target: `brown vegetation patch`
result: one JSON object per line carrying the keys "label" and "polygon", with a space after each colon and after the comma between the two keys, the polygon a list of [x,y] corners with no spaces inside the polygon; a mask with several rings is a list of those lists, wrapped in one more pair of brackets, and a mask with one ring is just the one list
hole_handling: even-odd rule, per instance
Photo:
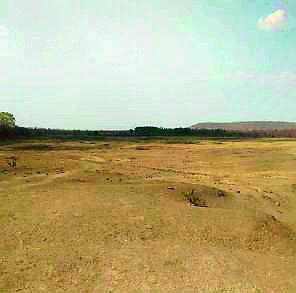
{"label": "brown vegetation patch", "polygon": [[183,192],[184,199],[188,202],[193,206],[204,207],[221,207],[223,204],[223,200],[225,200],[225,196],[228,195],[223,191],[219,189],[213,187],[198,185],[192,189],[188,191]]}

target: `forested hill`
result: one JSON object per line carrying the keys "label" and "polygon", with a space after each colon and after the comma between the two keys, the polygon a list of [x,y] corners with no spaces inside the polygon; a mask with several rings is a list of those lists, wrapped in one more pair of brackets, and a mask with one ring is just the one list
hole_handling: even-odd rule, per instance
{"label": "forested hill", "polygon": [[244,131],[268,131],[279,130],[292,129],[296,129],[296,122],[290,122],[270,121],[248,121],[244,122],[240,122],[218,123],[198,123],[191,126],[191,128],[196,129],[218,129]]}

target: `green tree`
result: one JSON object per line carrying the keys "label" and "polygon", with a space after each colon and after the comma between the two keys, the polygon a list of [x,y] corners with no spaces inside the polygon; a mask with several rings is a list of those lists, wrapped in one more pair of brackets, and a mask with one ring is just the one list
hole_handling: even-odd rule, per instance
{"label": "green tree", "polygon": [[13,114],[6,112],[0,112],[0,129],[10,129],[15,128],[15,118],[14,118]]}

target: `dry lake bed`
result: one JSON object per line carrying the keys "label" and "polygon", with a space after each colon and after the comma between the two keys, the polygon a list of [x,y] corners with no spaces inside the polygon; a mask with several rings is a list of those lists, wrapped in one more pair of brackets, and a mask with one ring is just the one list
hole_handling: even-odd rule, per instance
{"label": "dry lake bed", "polygon": [[[118,292],[296,292],[296,141],[279,139],[227,140],[207,140],[170,138],[149,140],[108,139],[100,141],[29,141],[0,145],[0,292],[77,292],[81,293]],[[7,164],[16,157],[16,168]]]}

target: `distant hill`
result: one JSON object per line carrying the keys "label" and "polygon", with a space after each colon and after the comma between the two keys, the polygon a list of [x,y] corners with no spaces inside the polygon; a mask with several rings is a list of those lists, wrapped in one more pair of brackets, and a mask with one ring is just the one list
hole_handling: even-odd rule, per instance
{"label": "distant hill", "polygon": [[198,123],[191,126],[191,128],[196,129],[222,129],[229,130],[250,131],[263,131],[280,130],[296,128],[296,122],[291,122],[269,121],[247,121],[245,122],[239,122],[217,123],[213,123],[209,122],[205,123]]}

